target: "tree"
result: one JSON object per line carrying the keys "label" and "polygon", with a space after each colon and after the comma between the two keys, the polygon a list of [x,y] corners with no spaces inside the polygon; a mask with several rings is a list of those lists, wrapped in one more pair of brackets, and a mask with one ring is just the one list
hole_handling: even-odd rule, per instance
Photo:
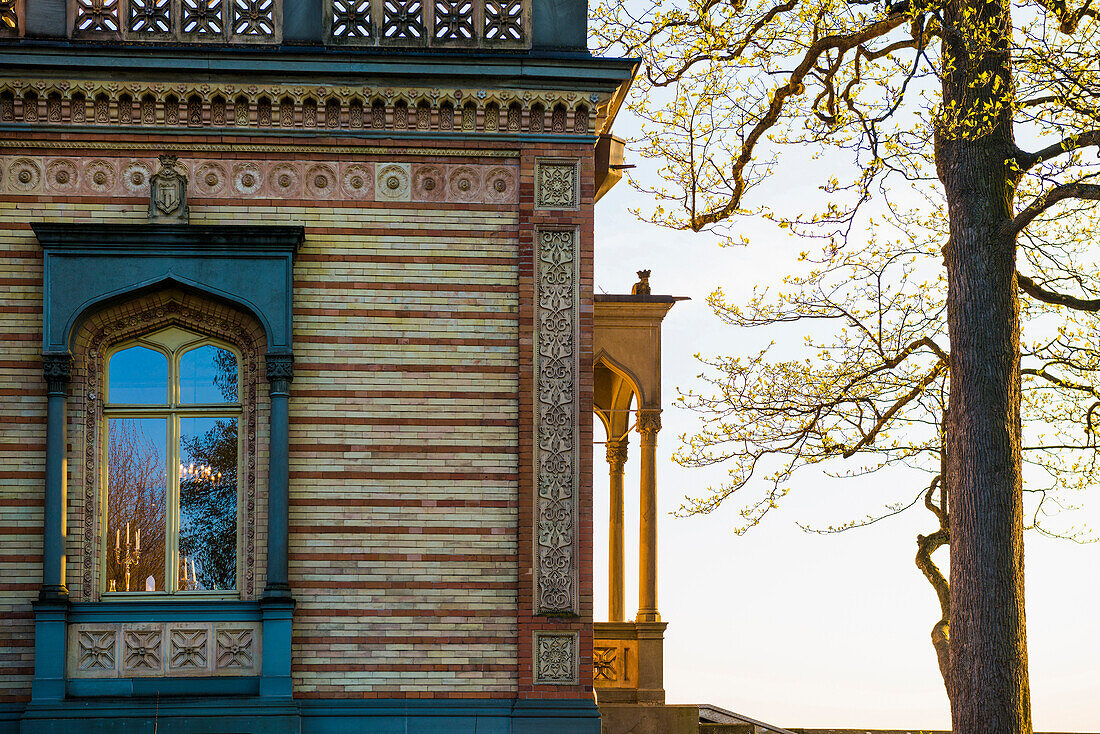
{"label": "tree", "polygon": [[[1024,617],[1020,289],[1043,305],[1095,313],[1095,285],[1072,259],[1052,261],[1059,248],[1031,235],[1034,227],[1065,225],[1078,243],[1072,222],[1082,203],[1100,200],[1096,166],[1082,152],[1100,144],[1100,66],[1097,49],[1097,12],[1087,0],[1077,9],[1060,0],[908,0],[886,5],[868,0],[693,0],[636,7],[628,0],[606,0],[597,13],[597,39],[605,47],[643,56],[643,68],[631,106],[647,123],[641,154],[659,159],[666,186],[652,190],[661,202],[652,219],[667,226],[690,229],[727,228],[740,216],[765,215],[802,236],[825,238],[826,252],[847,250],[866,230],[872,243],[880,228],[892,225],[905,234],[915,215],[891,201],[895,181],[927,201],[923,223],[933,230],[942,221],[945,292],[942,308],[948,346],[894,342],[880,344],[881,364],[898,364],[875,373],[891,389],[904,392],[906,380],[892,384],[885,374],[946,363],[918,392],[930,403],[937,384],[948,393],[942,416],[942,486],[950,540],[949,694],[955,732],[1029,732],[1031,728]],[[824,154],[835,169],[821,175],[823,204],[818,211],[775,213],[754,200],[755,191],[794,148],[799,162]],[[1015,264],[1021,247],[1034,273],[1019,278]],[[1072,337],[1065,327],[1049,349],[1052,356]],[[1073,361],[1059,366],[1071,373],[1087,371]]]}

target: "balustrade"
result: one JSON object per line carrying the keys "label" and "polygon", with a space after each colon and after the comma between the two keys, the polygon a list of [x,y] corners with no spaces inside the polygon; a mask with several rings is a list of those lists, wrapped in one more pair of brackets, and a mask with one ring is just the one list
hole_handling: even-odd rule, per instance
{"label": "balustrade", "polygon": [[[321,7],[324,44],[340,46],[514,48],[529,48],[531,35],[531,0],[323,0]],[[68,34],[75,40],[271,45],[283,43],[283,0],[68,0]],[[23,35],[26,4],[39,0],[0,0],[0,37]]]}

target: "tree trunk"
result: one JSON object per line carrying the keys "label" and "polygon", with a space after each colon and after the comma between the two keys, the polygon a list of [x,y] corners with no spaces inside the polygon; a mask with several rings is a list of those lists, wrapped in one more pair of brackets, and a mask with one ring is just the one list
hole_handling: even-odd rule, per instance
{"label": "tree trunk", "polygon": [[[950,656],[952,721],[955,734],[1031,734],[1031,722],[1025,634],[1022,520],[1019,311],[1016,286],[1014,237],[1007,234],[1016,177],[1007,164],[1015,156],[1010,105],[997,103],[1011,90],[1008,0],[956,0],[947,4],[944,14],[943,118],[937,131],[936,157],[939,176],[945,186],[950,220],[950,239],[944,253],[948,284],[951,382],[947,434],[947,479],[950,498]],[[962,111],[960,117],[952,121],[953,111]],[[967,117],[967,110],[982,110]]]}

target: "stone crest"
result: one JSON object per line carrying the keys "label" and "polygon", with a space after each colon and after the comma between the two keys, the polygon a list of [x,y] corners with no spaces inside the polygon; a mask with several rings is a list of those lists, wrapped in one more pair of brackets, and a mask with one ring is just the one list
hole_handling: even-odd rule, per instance
{"label": "stone crest", "polygon": [[170,155],[160,155],[160,168],[150,179],[150,196],[149,221],[155,223],[189,223],[189,213],[186,200],[187,184],[187,176],[179,169],[176,156]]}

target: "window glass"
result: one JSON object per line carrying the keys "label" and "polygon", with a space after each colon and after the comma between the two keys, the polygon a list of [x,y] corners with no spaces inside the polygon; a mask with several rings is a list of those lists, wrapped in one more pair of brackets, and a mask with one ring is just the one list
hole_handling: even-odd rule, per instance
{"label": "window glass", "polygon": [[180,403],[191,404],[231,403],[237,402],[238,384],[238,366],[236,356],[230,351],[211,345],[206,345],[187,352],[180,358]]}
{"label": "window glass", "polygon": [[238,422],[236,418],[222,417],[182,417],[180,421],[179,514],[179,590],[184,591],[223,591],[236,589],[237,557],[237,506]]}
{"label": "window glass", "polygon": [[107,400],[110,404],[167,404],[168,364],[166,356],[160,352],[146,347],[134,346],[115,353],[110,359],[108,369],[109,379]]}
{"label": "window glass", "polygon": [[106,590],[121,592],[163,591],[165,587],[167,465],[166,460],[167,418],[110,418],[108,422],[107,489],[107,539]]}

